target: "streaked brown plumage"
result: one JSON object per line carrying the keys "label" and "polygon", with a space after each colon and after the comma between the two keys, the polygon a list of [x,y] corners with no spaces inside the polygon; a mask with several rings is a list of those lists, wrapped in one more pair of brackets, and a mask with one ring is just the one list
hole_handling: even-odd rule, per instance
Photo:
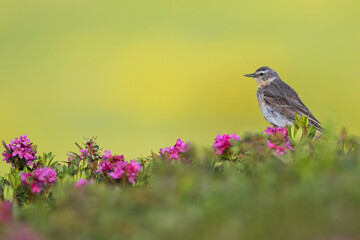
{"label": "streaked brown plumage", "polygon": [[295,121],[295,113],[309,117],[309,125],[313,125],[318,130],[322,130],[320,122],[318,121],[300,99],[298,95],[291,87],[281,80],[276,72],[268,67],[261,67],[254,73],[245,75],[245,76],[254,78],[258,84],[257,97],[261,111],[265,119],[274,126],[278,126],[285,127],[286,124],[290,124]]}

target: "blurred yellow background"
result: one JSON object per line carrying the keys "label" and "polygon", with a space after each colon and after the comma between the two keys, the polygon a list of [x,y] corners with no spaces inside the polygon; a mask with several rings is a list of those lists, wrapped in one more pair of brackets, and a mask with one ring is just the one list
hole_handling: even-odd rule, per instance
{"label": "blurred yellow background", "polygon": [[[59,160],[66,160],[65,152],[77,150],[74,142],[82,142],[82,137],[97,136],[102,147],[118,154],[125,154],[126,159],[149,155],[151,150],[157,151],[161,147],[173,145],[178,137],[190,141],[198,146],[210,146],[217,133],[241,133],[245,131],[263,131],[268,124],[261,115],[256,98],[256,81],[242,76],[255,71],[260,66],[266,65],[277,71],[282,79],[295,89],[303,101],[320,121],[326,124],[330,119],[337,127],[346,126],[354,134],[360,134],[358,101],[360,88],[359,74],[360,64],[360,2],[356,0],[250,1],[229,0],[217,1],[148,1],[144,0],[80,1],[40,1],[2,1],[0,9],[0,90],[1,124],[0,139],[7,141],[25,133],[38,146],[39,153],[53,151]],[[0,171],[7,168],[2,162]]]}

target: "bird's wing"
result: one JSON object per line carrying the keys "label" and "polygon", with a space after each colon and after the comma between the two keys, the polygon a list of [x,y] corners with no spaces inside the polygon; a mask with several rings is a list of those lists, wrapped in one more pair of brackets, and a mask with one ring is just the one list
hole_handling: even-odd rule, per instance
{"label": "bird's wing", "polygon": [[295,114],[297,113],[301,115],[309,116],[309,124],[312,125],[318,129],[321,129],[320,123],[312,114],[309,110],[302,102],[295,92],[291,89],[291,94],[283,95],[285,94],[275,94],[271,91],[264,89],[263,92],[263,96],[265,103],[277,111],[281,113],[290,119],[295,120]]}

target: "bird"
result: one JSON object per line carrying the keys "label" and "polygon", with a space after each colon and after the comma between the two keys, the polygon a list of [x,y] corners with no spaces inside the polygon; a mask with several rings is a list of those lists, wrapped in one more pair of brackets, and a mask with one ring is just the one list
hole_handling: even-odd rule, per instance
{"label": "bird", "polygon": [[277,72],[266,66],[258,68],[255,73],[243,75],[243,76],[254,78],[258,84],[257,93],[257,97],[260,109],[265,119],[271,124],[276,127],[286,127],[287,124],[291,126],[295,119],[295,115],[298,114],[309,118],[308,124],[315,127],[318,132],[322,130],[321,124],[303,103],[296,92],[289,85],[282,81]]}

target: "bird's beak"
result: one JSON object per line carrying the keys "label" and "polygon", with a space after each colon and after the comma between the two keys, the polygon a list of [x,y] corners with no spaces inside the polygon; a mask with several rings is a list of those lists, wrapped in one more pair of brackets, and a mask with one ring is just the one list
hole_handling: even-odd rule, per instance
{"label": "bird's beak", "polygon": [[250,77],[254,77],[255,74],[247,74],[243,76]]}

